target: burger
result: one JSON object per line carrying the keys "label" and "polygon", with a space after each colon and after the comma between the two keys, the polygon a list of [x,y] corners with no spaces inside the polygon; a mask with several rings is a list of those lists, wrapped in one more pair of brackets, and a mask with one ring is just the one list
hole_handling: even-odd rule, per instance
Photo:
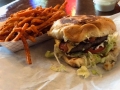
{"label": "burger", "polygon": [[119,50],[117,45],[117,41],[118,35],[115,24],[110,18],[102,17],[103,16],[85,15],[80,15],[76,16],[67,16],[55,21],[51,28],[47,33],[48,35],[53,37],[55,40],[54,50],[54,54],[57,60],[59,61],[59,57],[60,58],[64,59],[66,63],[73,67],[79,67],[84,66],[89,67],[94,66],[100,63],[102,64],[104,69],[109,70],[112,68],[117,60],[117,58],[119,54]]}

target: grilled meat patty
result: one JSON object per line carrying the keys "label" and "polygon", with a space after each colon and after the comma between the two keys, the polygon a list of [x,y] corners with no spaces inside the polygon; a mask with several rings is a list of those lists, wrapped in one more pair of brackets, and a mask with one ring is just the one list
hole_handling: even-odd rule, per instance
{"label": "grilled meat patty", "polygon": [[[107,40],[107,36],[103,36],[105,37],[98,37],[91,41],[92,40],[88,40],[88,39],[82,42],[81,42],[73,48],[71,50],[69,53],[81,52],[80,51],[82,52],[89,49],[89,48],[98,46],[99,45],[106,40]],[[65,52],[67,52],[67,46],[65,42],[61,42],[59,48]]]}

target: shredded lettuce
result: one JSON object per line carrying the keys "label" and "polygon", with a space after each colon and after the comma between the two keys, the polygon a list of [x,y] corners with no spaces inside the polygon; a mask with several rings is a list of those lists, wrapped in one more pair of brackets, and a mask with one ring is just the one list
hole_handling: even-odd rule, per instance
{"label": "shredded lettuce", "polygon": [[88,52],[88,59],[90,63],[90,67],[91,66],[97,65],[96,64],[101,62],[101,57],[97,54],[93,54],[90,52]]}
{"label": "shredded lettuce", "polygon": [[45,53],[45,57],[50,58],[54,57],[54,52],[48,51]]}
{"label": "shredded lettuce", "polygon": [[77,75],[82,76],[85,78],[89,77],[90,73],[86,66],[81,66],[77,71]]}
{"label": "shredded lettuce", "polygon": [[116,60],[116,56],[111,53],[108,54],[108,55],[102,58],[101,59],[101,63],[106,63],[104,62],[113,60],[115,61]]}
{"label": "shredded lettuce", "polygon": [[59,66],[52,65],[50,69],[54,71],[59,72],[66,71],[66,67],[62,64],[58,65]]}
{"label": "shredded lettuce", "polygon": [[100,75],[98,76],[102,77],[102,75],[98,69],[96,68],[94,69],[91,70],[91,71],[93,75]]}
{"label": "shredded lettuce", "polygon": [[108,35],[107,43],[103,52],[105,56],[106,55],[111,51],[109,50],[112,50],[116,44],[117,36],[118,38],[118,33],[114,33],[113,35]]}
{"label": "shredded lettuce", "polygon": [[83,58],[85,62],[85,67],[86,65],[86,68],[89,63],[86,56],[85,55],[81,58]]}
{"label": "shredded lettuce", "polygon": [[91,70],[92,74],[96,75],[97,73],[97,71],[93,69]]}
{"label": "shredded lettuce", "polygon": [[58,47],[60,42],[57,40],[56,39],[56,44],[54,46],[54,53],[53,53],[55,58],[56,58],[57,61],[59,65],[55,66],[56,65],[51,66],[51,68],[52,70],[57,72],[66,71],[66,67],[62,64],[61,63],[59,59],[60,58],[62,57],[62,53],[59,49]]}

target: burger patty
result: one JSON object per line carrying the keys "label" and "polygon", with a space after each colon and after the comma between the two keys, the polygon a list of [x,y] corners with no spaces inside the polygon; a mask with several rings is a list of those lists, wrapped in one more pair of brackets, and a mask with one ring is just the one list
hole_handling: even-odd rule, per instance
{"label": "burger patty", "polygon": [[[80,51],[82,52],[87,50],[92,47],[96,47],[106,40],[107,40],[107,36],[103,36],[105,37],[99,37],[95,38],[95,40],[91,42],[92,41],[86,40],[84,41],[79,43],[76,47],[72,48],[70,52],[69,53],[81,52]],[[63,49],[63,48],[65,49],[66,48],[68,48],[66,46],[65,43],[66,42],[61,42],[61,44],[59,45],[65,46],[65,47],[62,47],[62,49],[60,48],[62,51]],[[63,44],[64,44],[64,45],[63,45]],[[60,46],[60,47],[61,47],[61,46]]]}

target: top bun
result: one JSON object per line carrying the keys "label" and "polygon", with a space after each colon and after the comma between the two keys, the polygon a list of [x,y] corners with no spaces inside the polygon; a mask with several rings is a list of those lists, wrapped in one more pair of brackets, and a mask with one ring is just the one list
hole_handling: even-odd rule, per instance
{"label": "top bun", "polygon": [[51,28],[49,32],[48,30],[48,35],[53,37],[57,39],[64,39],[64,41],[68,41],[66,40],[73,42],[78,43],[85,40],[86,39],[92,37],[100,37],[105,36],[111,34],[112,34],[116,31],[116,27],[114,23],[111,19],[104,17],[99,16],[87,15],[80,15],[78,16],[70,16],[62,18],[54,22],[53,26]]}

